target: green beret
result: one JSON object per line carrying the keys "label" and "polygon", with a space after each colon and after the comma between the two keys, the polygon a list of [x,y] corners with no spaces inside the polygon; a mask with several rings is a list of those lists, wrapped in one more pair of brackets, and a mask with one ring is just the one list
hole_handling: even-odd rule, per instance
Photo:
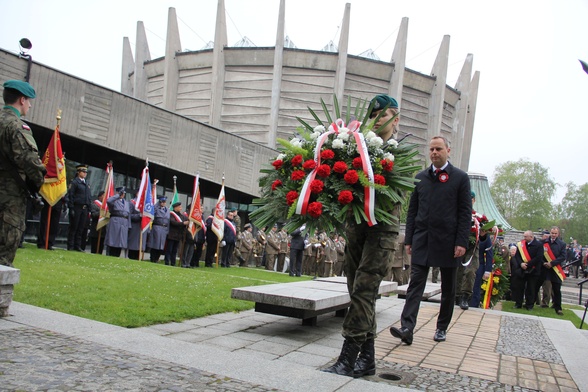
{"label": "green beret", "polygon": [[376,96],[370,101],[370,105],[373,105],[372,110],[367,114],[371,117],[372,112],[381,110],[385,107],[397,109],[399,108],[397,101],[393,98],[385,94],[381,94]]}
{"label": "green beret", "polygon": [[36,94],[34,88],[28,83],[23,81],[17,80],[7,80],[2,87],[16,90],[24,96],[28,98],[36,98]]}
{"label": "green beret", "polygon": [[471,198],[475,198],[476,196],[476,194],[472,189],[471,194]]}

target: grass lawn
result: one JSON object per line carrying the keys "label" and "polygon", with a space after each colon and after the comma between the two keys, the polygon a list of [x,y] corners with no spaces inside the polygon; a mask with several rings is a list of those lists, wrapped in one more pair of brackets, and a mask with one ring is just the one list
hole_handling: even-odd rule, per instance
{"label": "grass lawn", "polygon": [[231,311],[236,312],[254,308],[254,302],[231,299],[231,288],[295,281],[312,277],[295,278],[283,273],[277,273],[254,268],[204,268],[190,269],[154,264],[148,261],[138,261],[62,250],[46,251],[25,243],[25,248],[19,249],[14,264],[21,271],[19,284],[15,285],[13,300],[20,302],[69,314],[124,327],[137,327],[183,320]]}
{"label": "grass lawn", "polygon": [[[525,314],[542,317],[552,318],[571,321],[578,329],[582,319],[569,309],[584,310],[584,307],[574,305],[562,304],[564,315],[557,315],[553,308],[541,308],[540,306],[536,306],[530,311],[524,308],[520,309],[514,309],[514,302],[510,301],[501,301],[502,311],[520,314]],[[588,330],[588,314],[582,327],[583,330]]]}

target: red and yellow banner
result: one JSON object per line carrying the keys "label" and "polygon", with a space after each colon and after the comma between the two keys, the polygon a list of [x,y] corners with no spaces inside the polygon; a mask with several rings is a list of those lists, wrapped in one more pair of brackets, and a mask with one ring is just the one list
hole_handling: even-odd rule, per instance
{"label": "red and yellow banner", "polygon": [[[547,261],[550,262],[554,261],[556,258],[551,249],[551,248],[548,243],[544,243],[543,245],[544,251],[544,256]],[[554,265],[556,266],[552,266],[554,272],[562,282],[564,281],[566,277],[562,267],[560,266],[562,265]]]}
{"label": "red and yellow banner", "polygon": [[487,287],[483,297],[482,306],[483,309],[489,309],[491,306],[491,300],[493,288],[494,277],[494,273],[490,273],[490,276],[487,283]]}
{"label": "red and yellow banner", "polygon": [[42,161],[45,166],[47,173],[44,178],[44,182],[39,192],[47,202],[49,205],[54,206],[67,192],[66,172],[64,156],[63,153],[59,133],[59,124],[56,128],[45,153]]}

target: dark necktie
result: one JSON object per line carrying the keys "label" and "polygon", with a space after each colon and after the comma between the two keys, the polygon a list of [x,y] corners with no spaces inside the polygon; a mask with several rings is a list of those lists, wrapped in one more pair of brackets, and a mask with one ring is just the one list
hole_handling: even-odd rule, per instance
{"label": "dark necktie", "polygon": [[441,169],[437,169],[439,168],[435,169],[435,175],[437,176],[441,171]]}

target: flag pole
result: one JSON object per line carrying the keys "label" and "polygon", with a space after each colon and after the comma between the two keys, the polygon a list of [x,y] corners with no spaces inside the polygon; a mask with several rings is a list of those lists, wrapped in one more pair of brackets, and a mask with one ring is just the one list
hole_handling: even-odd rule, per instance
{"label": "flag pole", "polygon": [[[47,224],[46,228],[45,245],[45,250],[48,250],[48,245],[50,230],[50,226],[52,209],[52,205],[50,203],[49,206],[47,214]],[[59,128],[60,124],[62,110],[58,109],[57,112],[56,118],[57,124],[57,128]],[[57,145],[58,144],[54,143],[54,149],[57,149]],[[57,154],[55,151],[55,156],[57,156]]]}
{"label": "flag pole", "polygon": [[[140,230],[139,247],[139,261],[143,261],[144,252],[143,249],[143,232],[144,231]],[[145,164],[148,169],[148,158],[147,156],[145,163]],[[137,205],[139,204],[139,200],[137,198]]]}
{"label": "flag pole", "polygon": [[[219,241],[217,236],[217,241],[216,260],[216,267],[218,270],[219,266],[219,255],[220,243],[220,239]],[[224,185],[225,177],[223,172],[221,187],[221,191],[223,189]],[[224,210],[223,213],[224,215]]]}

